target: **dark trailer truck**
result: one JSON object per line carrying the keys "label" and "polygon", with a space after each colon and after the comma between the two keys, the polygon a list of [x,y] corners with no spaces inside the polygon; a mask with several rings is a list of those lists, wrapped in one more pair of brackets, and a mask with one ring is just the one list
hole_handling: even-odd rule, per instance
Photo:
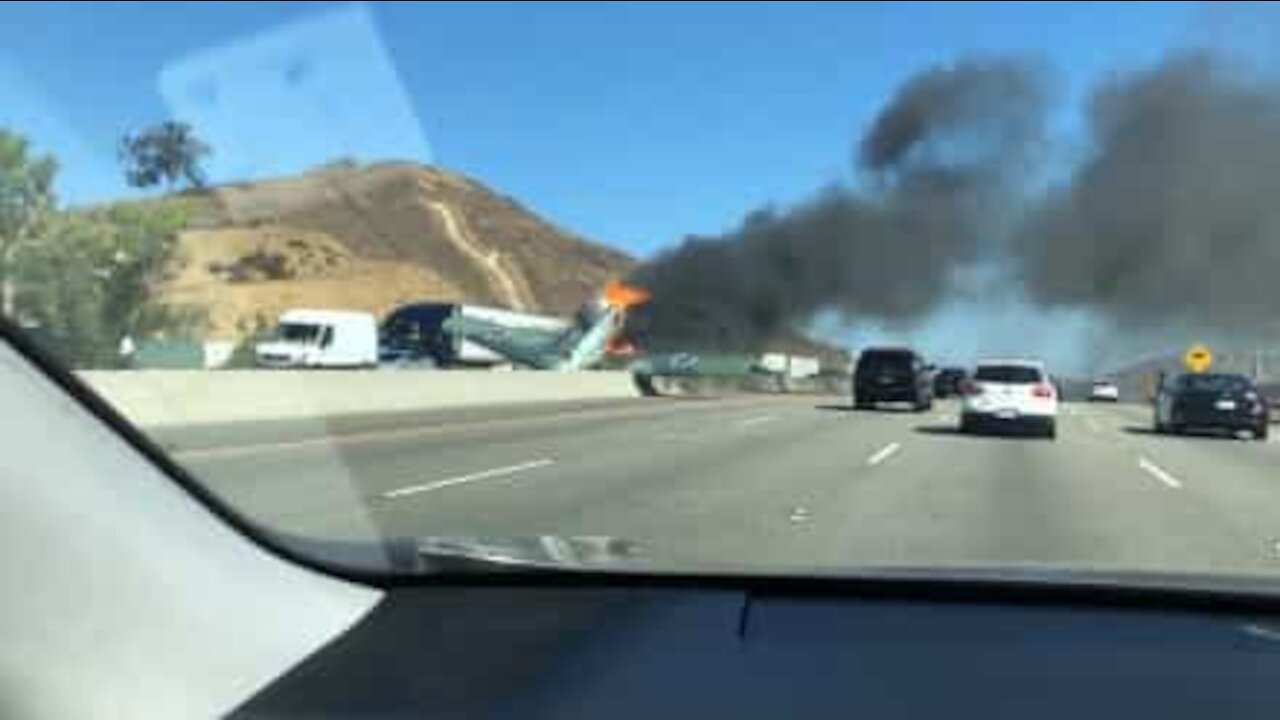
{"label": "dark trailer truck", "polygon": [[510,363],[511,359],[467,338],[465,333],[450,330],[449,320],[456,317],[467,318],[500,325],[508,330],[513,337],[528,336],[531,340],[557,336],[569,327],[569,321],[561,318],[487,307],[454,303],[425,302],[405,305],[395,309],[383,320],[379,332],[379,364],[392,366],[401,365],[436,367],[483,367]]}

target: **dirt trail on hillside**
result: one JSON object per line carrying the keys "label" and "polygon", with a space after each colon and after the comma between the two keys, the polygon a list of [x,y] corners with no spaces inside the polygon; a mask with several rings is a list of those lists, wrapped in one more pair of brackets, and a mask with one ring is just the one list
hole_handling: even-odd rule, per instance
{"label": "dirt trail on hillside", "polygon": [[483,271],[511,308],[518,310],[528,310],[535,305],[532,294],[527,284],[513,268],[505,267],[501,253],[495,250],[485,250],[476,241],[463,220],[457,216],[449,206],[439,201],[432,200],[427,203],[439,216],[443,221],[446,237],[463,253],[472,259]]}

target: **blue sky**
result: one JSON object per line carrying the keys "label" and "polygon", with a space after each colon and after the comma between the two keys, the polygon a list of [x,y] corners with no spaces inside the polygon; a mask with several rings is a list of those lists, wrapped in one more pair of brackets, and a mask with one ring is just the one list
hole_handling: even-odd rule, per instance
{"label": "blue sky", "polygon": [[[857,136],[899,84],[917,70],[969,53],[1033,55],[1055,70],[1061,102],[1054,129],[1066,138],[1079,134],[1079,99],[1105,75],[1155,61],[1169,48],[1192,42],[1217,42],[1257,28],[1255,12],[1176,3],[1014,5],[1002,3],[851,4],[789,2],[768,4],[284,3],[0,3],[0,126],[15,127],[61,158],[60,192],[72,204],[126,194],[114,161],[114,147],[122,131],[176,115],[192,121],[217,150],[209,169],[215,182],[292,173],[344,154],[362,159],[414,159],[465,172],[569,229],[644,257],[690,233],[715,233],[734,225],[747,211],[767,203],[787,205],[834,181],[851,180],[850,159]],[[974,310],[962,302],[916,330],[944,347],[979,345],[959,316]],[[1047,326],[1039,316],[992,312],[992,337]],[[875,328],[858,328],[858,338],[886,335]],[[1265,48],[1273,34],[1261,31],[1254,40]]]}
{"label": "blue sky", "polygon": [[[643,255],[690,232],[720,231],[756,205],[793,202],[824,183],[848,177],[853,139],[898,84],[915,70],[968,52],[1036,54],[1056,68],[1068,99],[1104,73],[1155,59],[1167,47],[1184,39],[1200,8],[1167,4],[1106,6],[973,4],[640,4],[432,4],[222,3],[6,3],[0,7],[0,124],[15,125],[64,157],[63,194],[73,203],[124,192],[114,173],[114,143],[123,130],[173,114],[201,115],[220,153],[210,170],[218,181],[291,172],[344,152],[363,157],[410,156],[466,172],[519,199],[571,229]],[[202,111],[196,99],[210,100],[211,77],[219,85],[220,112]],[[263,44],[298,59],[273,68]],[[285,123],[290,109],[307,121]]]}

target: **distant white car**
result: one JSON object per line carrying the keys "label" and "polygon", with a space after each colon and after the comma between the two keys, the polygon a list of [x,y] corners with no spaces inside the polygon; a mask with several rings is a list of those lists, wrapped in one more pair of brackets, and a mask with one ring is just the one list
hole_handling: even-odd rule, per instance
{"label": "distant white car", "polygon": [[1115,383],[1107,380],[1095,380],[1091,387],[1089,398],[1090,401],[1099,402],[1119,402],[1119,389]]}
{"label": "distant white car", "polygon": [[972,433],[984,431],[1029,430],[1041,436],[1052,439],[1056,437],[1056,420],[1058,408],[1058,393],[1042,363],[1034,360],[1007,359],[980,361],[971,377],[962,384],[962,409],[960,419],[961,432]]}

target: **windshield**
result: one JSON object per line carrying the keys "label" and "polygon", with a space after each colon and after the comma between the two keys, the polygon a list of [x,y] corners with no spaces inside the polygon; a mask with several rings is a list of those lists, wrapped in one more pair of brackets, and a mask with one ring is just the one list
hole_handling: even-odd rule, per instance
{"label": "windshield", "polygon": [[284,342],[300,344],[309,344],[317,342],[321,336],[323,328],[318,325],[298,323],[280,323],[275,334],[275,338]]}
{"label": "windshield", "polygon": [[1184,390],[1194,392],[1230,393],[1242,393],[1252,389],[1248,379],[1240,376],[1208,374],[1192,374],[1181,377],[1181,386]]}
{"label": "windshield", "polygon": [[[434,572],[467,572],[498,562],[678,573],[847,574],[879,570],[1148,574],[1262,578],[1280,584],[1279,444],[1267,442],[1280,389],[1280,226],[1275,189],[1280,159],[1280,66],[1264,32],[1274,17],[1252,5],[947,3],[164,3],[0,3],[0,312],[97,392],[233,512],[341,566],[366,547],[477,555],[479,563],[433,563]],[[1256,388],[1263,398],[1175,398],[1178,387],[1219,393]]]}
{"label": "windshield", "polygon": [[385,346],[395,348],[411,348],[421,344],[423,337],[423,327],[418,323],[405,320],[388,322],[380,329],[379,342]]}
{"label": "windshield", "polygon": [[859,358],[858,369],[867,372],[895,371],[908,372],[913,369],[914,358],[910,353],[889,351],[891,352],[879,352],[865,353]]}
{"label": "windshield", "polygon": [[436,304],[432,305],[412,305],[397,310],[388,315],[381,325],[379,331],[379,343],[390,349],[408,349],[434,348],[446,340],[447,334],[444,329],[444,323],[450,318],[455,308],[451,305]]}
{"label": "windshield", "polygon": [[1037,368],[1018,365],[983,365],[978,367],[975,376],[975,380],[1000,383],[1017,384],[1034,384],[1042,381],[1042,374]]}

